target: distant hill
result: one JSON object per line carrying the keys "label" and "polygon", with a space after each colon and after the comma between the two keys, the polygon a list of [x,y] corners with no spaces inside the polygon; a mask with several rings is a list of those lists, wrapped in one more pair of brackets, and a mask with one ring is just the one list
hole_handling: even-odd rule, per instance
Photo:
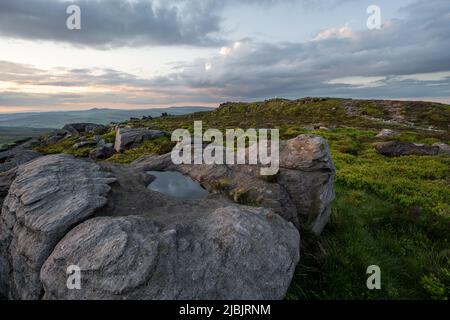
{"label": "distant hill", "polygon": [[[133,117],[140,118],[144,116],[159,116],[165,112],[172,115],[179,115],[203,111],[209,111],[214,108],[190,106],[188,107],[177,107],[150,109],[130,110],[121,110],[102,108],[97,108],[81,111],[38,112],[26,113],[22,113],[0,114],[0,127],[6,127],[10,128],[14,127],[29,128],[62,128],[66,123],[87,122],[102,124],[108,124],[111,122],[121,122]],[[0,134],[0,137],[4,136]]]}

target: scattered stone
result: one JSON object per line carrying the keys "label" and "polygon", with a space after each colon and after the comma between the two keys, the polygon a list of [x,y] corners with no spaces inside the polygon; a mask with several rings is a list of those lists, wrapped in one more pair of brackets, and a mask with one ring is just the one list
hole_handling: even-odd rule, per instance
{"label": "scattered stone", "polygon": [[113,156],[116,152],[114,148],[110,147],[106,146],[101,146],[94,148],[96,149],[91,150],[88,157],[94,160],[104,160],[109,158]]}
{"label": "scattered stone", "polygon": [[66,130],[55,130],[47,136],[42,137],[41,143],[45,145],[53,144],[58,142],[72,135]]}
{"label": "scattered stone", "polygon": [[117,152],[122,152],[126,150],[135,148],[142,144],[144,141],[155,138],[169,135],[165,131],[143,129],[141,128],[119,128],[116,133],[115,148]]}
{"label": "scattered stone", "polygon": [[94,141],[82,141],[75,143],[72,148],[75,149],[82,149],[80,148],[95,146],[96,144],[96,142]]}
{"label": "scattered stone", "polygon": [[437,155],[440,149],[438,146],[434,146],[417,144],[411,142],[393,141],[383,142],[375,143],[374,146],[377,152],[385,156],[391,157],[395,157],[409,155]]}
{"label": "scattered stone", "polygon": [[68,124],[64,126],[62,130],[64,130],[70,133],[75,136],[82,134],[90,133],[90,132],[101,135],[102,134],[106,133],[108,129],[108,127],[103,125],[91,123],[71,123],[73,124]]}
{"label": "scattered stone", "polygon": [[346,113],[347,115],[352,117],[353,116],[357,115],[357,111],[356,111],[355,107],[354,107],[350,105],[346,105],[345,108]]}
{"label": "scattered stone", "polygon": [[378,138],[390,138],[398,135],[399,133],[397,131],[389,129],[383,129],[375,136]]}
{"label": "scattered stone", "polygon": [[450,145],[443,143],[437,143],[433,144],[434,147],[438,147],[439,149],[439,154],[449,155],[450,153]]}
{"label": "scattered stone", "polygon": [[95,143],[99,144],[103,140],[104,143],[104,141],[101,135],[94,135],[94,139]]}

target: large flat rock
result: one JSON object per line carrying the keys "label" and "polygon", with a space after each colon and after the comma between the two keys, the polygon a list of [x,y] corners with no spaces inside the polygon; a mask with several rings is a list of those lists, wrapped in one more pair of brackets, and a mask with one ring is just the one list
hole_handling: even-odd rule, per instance
{"label": "large flat rock", "polygon": [[[299,258],[299,235],[296,228],[268,209],[232,206],[218,209],[206,216],[201,217],[193,222],[185,223],[181,220],[176,225],[166,226],[144,217],[133,216],[118,218],[105,217],[92,219],[72,230],[57,246],[42,268],[41,277],[45,290],[45,299],[282,299],[287,291]],[[81,290],[70,290],[66,288],[67,267],[76,262],[81,269]]]}

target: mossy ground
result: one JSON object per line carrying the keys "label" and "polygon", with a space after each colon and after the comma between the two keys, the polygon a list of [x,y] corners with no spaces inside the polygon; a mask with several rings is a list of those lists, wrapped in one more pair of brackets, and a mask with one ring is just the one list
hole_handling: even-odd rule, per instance
{"label": "mossy ground", "polygon": [[[178,128],[193,130],[194,120],[203,120],[204,130],[211,128],[279,128],[281,139],[289,139],[303,133],[314,133],[324,136],[329,142],[333,159],[337,168],[336,187],[337,198],[334,203],[331,220],[319,240],[308,234],[302,234],[302,252],[301,259],[287,297],[291,299],[413,299],[421,298],[449,299],[450,289],[450,156],[408,156],[396,158],[388,158],[375,153],[372,143],[382,141],[374,136],[381,128],[397,129],[401,135],[393,139],[421,143],[450,142],[448,127],[450,120],[450,106],[432,103],[371,101],[308,98],[293,101],[280,99],[251,103],[227,103],[215,111],[129,122],[131,127],[147,127],[171,131]],[[115,156],[108,160],[127,163],[145,155],[168,152],[173,144],[166,138],[146,142],[142,147]],[[372,264],[380,266],[382,274],[382,289],[370,291],[366,286],[366,268]],[[73,142],[62,142],[40,150],[49,153],[63,152],[74,153],[70,148]],[[306,130],[304,126],[312,124],[328,128],[311,131]],[[405,121],[401,123],[387,121],[400,118]],[[113,140],[114,134],[109,132],[108,139]],[[76,152],[85,154],[85,149]]]}

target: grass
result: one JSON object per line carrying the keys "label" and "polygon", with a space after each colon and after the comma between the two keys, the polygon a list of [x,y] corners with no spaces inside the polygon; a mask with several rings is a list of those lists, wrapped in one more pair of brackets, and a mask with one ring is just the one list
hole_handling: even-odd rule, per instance
{"label": "grass", "polygon": [[88,153],[94,148],[90,147],[85,147],[77,149],[72,148],[74,144],[78,142],[78,138],[74,137],[69,138],[65,139],[52,144],[46,145],[42,145],[35,148],[35,150],[44,154],[55,154],[64,153],[73,155],[79,157],[86,157],[90,154]]}
{"label": "grass", "polygon": [[[281,139],[289,139],[303,133],[314,133],[324,136],[329,142],[333,160],[337,168],[336,187],[337,198],[334,203],[331,220],[320,238],[302,232],[302,247],[301,260],[287,296],[288,299],[449,299],[450,289],[450,156],[408,156],[396,158],[387,158],[375,152],[372,144],[381,140],[375,137],[378,131],[383,128],[396,129],[400,134],[396,140],[430,144],[438,142],[449,143],[450,106],[432,103],[412,102],[365,101],[339,99],[306,98],[292,101],[281,99],[250,103],[226,103],[215,111],[129,122],[128,126],[153,128],[169,131],[179,128],[193,129],[194,120],[203,120],[203,129],[214,128],[223,130],[227,128],[279,128]],[[108,160],[127,164],[145,155],[169,152],[173,145],[167,137],[147,141],[139,148],[115,155]],[[366,268],[372,264],[380,266],[382,274],[382,290],[368,290],[366,286]],[[44,153],[72,152],[73,141],[64,141],[44,148]],[[311,125],[330,128],[312,131],[305,129]],[[384,122],[395,117],[404,119],[404,123]],[[110,142],[114,141],[114,131],[103,137]],[[429,125],[439,131],[426,130]],[[220,184],[226,185],[226,181],[219,181]]]}
{"label": "grass", "polygon": [[139,147],[135,149],[127,150],[122,153],[117,153],[107,160],[111,161],[124,164],[132,162],[145,155],[161,154],[165,154],[170,152],[176,143],[171,142],[169,138],[165,137],[158,137],[158,138],[147,140]]}
{"label": "grass", "polygon": [[[450,296],[450,281],[449,273],[450,259],[449,240],[447,235],[436,240],[433,228],[419,221],[421,217],[399,205],[383,199],[365,190],[356,190],[338,183],[336,186],[337,198],[334,204],[332,218],[318,242],[317,239],[306,238],[300,264],[297,269],[286,299],[426,299],[431,298],[444,299]],[[366,286],[366,268],[371,265],[378,265],[381,269],[382,290],[368,290]],[[441,233],[448,233],[450,226],[448,219],[433,217],[438,220]]]}

